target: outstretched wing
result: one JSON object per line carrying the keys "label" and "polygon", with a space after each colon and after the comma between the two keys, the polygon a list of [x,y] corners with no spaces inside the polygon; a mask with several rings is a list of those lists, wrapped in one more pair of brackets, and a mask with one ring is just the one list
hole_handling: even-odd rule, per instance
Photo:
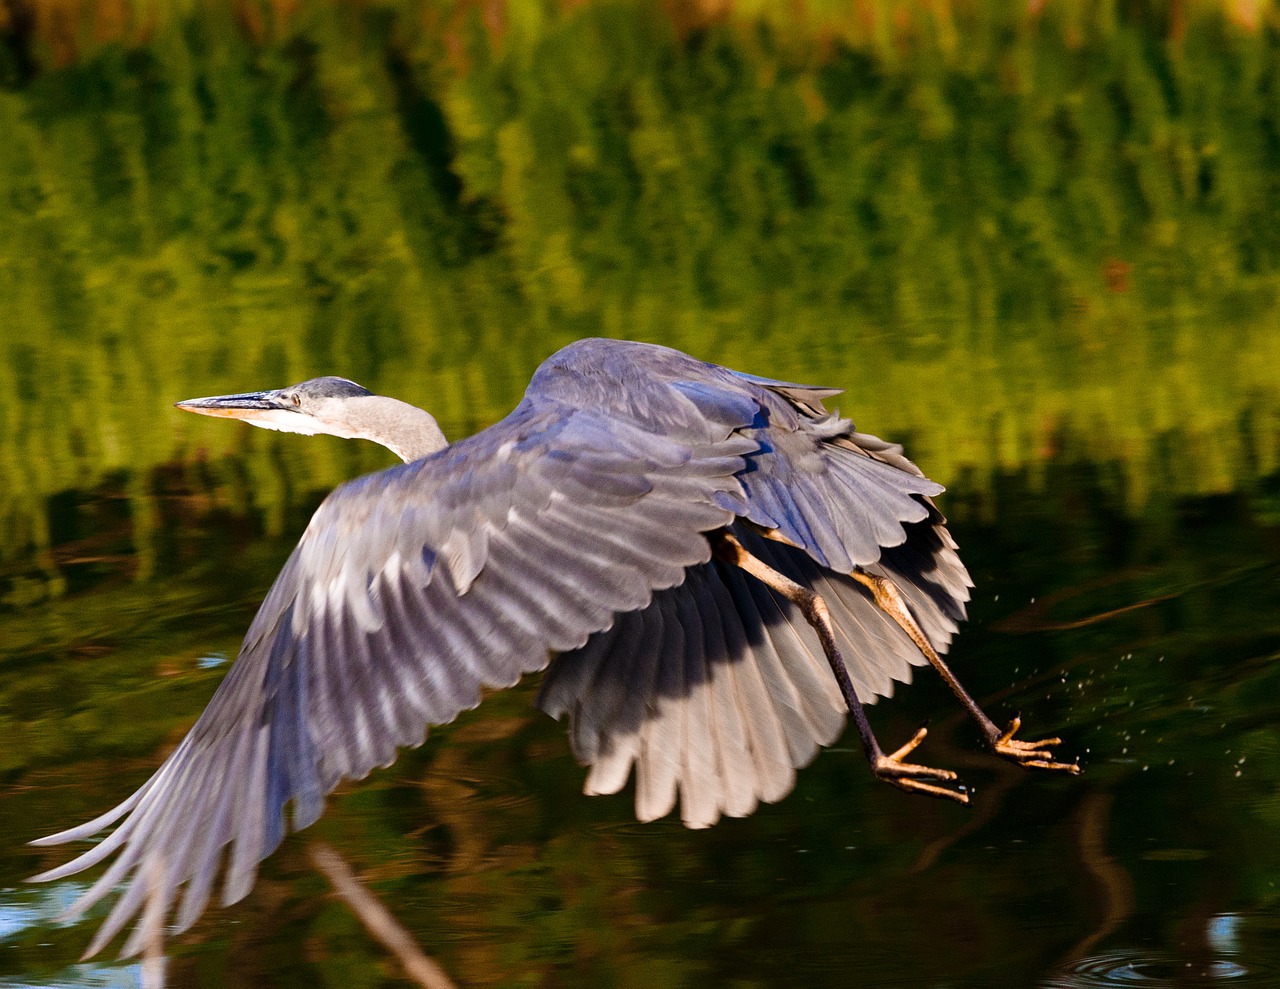
{"label": "outstretched wing", "polygon": [[[671,812],[679,795],[681,819],[689,827],[708,827],[722,816],[747,816],[762,802],[777,802],[794,788],[795,771],[811,762],[820,746],[832,744],[844,729],[846,708],[816,633],[792,603],[732,565],[715,560],[692,568],[683,584],[658,592],[646,609],[626,615],[578,649],[557,658],[544,679],[537,703],[553,717],[569,716],[571,745],[579,761],[590,767],[584,790],[590,794],[619,792],[635,768],[635,808],[639,820],[652,820]],[[894,682],[910,683],[913,667],[926,661],[918,649],[857,581],[819,566],[805,551],[768,540],[739,523],[731,529],[751,554],[824,598],[853,687],[864,704],[892,694]],[[908,525],[908,538],[865,569],[892,578],[934,647],[944,654],[963,614],[970,582],[935,509],[927,521]]]}
{"label": "outstretched wing", "polygon": [[[550,651],[571,651],[614,622],[615,614],[645,608],[654,591],[680,583],[687,567],[707,562],[710,547],[699,534],[728,523],[743,507],[737,475],[756,443],[732,432],[739,423],[697,424],[663,435],[589,411],[528,400],[503,422],[436,455],[352,482],[335,491],[318,511],[253,622],[234,666],[191,731],[149,781],[123,804],[92,822],[36,842],[49,845],[89,836],[118,821],[114,831],[87,853],[36,878],[51,881],[115,856],[114,862],[72,908],[78,915],[124,879],[131,880],[89,949],[93,954],[127,924],[151,894],[163,897],[164,917],[177,906],[176,928],[185,930],[202,912],[225,857],[224,904],[236,901],[251,888],[258,863],[275,848],[287,830],[285,807],[292,803],[291,828],[305,828],[320,815],[324,798],[343,778],[357,778],[393,760],[398,747],[421,743],[427,725],[444,723],[479,703],[481,687],[501,688],[546,665]],[[140,948],[140,927],[123,947],[126,955]]]}
{"label": "outstretched wing", "polygon": [[[569,715],[571,743],[578,760],[591,767],[585,786],[587,793],[617,793],[635,768],[636,816],[645,821],[666,815],[679,797],[684,824],[695,827],[714,825],[721,815],[743,816],[791,791],[796,771],[840,735],[847,711],[816,634],[791,603],[730,565],[714,561],[691,569],[685,583],[657,593],[647,609],[626,615],[579,649],[557,658],[543,683],[538,704],[555,718]],[[942,490],[905,457],[901,447],[860,432],[822,405],[836,391],[752,376],[696,363],[676,352],[663,352],[656,360],[687,397],[709,407],[724,405],[724,393],[751,394],[761,413],[740,431],[760,443],[740,478],[748,504],[743,517],[794,545],[783,545],[738,522],[731,529],[750,553],[824,597],[855,692],[865,703],[890,694],[925,658],[898,625],[875,604],[864,587],[846,575],[855,567],[892,578],[937,652],[945,653],[964,613],[971,582],[931,497]]]}

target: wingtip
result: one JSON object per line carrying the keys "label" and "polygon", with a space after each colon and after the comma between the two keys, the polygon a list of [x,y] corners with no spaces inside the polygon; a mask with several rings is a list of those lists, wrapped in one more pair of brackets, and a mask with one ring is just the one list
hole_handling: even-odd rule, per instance
{"label": "wingtip", "polygon": [[55,846],[66,842],[72,839],[68,835],[69,831],[64,831],[52,835],[40,837],[27,842],[27,846],[42,848]]}

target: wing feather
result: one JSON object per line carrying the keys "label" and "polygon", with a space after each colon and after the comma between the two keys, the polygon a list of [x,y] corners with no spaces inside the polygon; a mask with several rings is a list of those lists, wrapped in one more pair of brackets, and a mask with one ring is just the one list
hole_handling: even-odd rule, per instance
{"label": "wing feather", "polygon": [[[547,664],[550,652],[574,649],[614,623],[616,613],[645,608],[654,592],[681,582],[686,567],[706,562],[711,551],[700,533],[731,522],[742,491],[735,477],[754,445],[713,422],[682,436],[659,435],[576,407],[526,403],[504,422],[431,458],[345,484],[322,505],[251,626],[237,661],[194,728],[137,795],[93,823],[41,841],[43,845],[85,836],[119,821],[105,842],[37,879],[66,876],[116,854],[115,862],[70,911],[80,914],[122,880],[130,881],[90,948],[96,952],[136,916],[148,895],[148,877],[162,875],[164,912],[185,928],[200,914],[224,855],[223,904],[240,899],[253,884],[258,864],[290,829],[314,822],[334,785],[392,761],[399,746],[421,742],[426,725],[444,723],[479,702],[481,687],[502,687]],[[674,800],[679,741],[653,739],[666,775],[654,779],[654,801]],[[662,615],[647,618],[651,642],[663,640]],[[684,672],[675,661],[667,678]]]}
{"label": "wing feather", "polygon": [[[668,701],[673,707],[678,703],[680,722],[677,727],[683,745],[680,782],[682,820],[690,827],[710,827],[719,817],[724,798],[725,781],[721,776],[713,722],[714,712],[710,692],[710,676],[705,649],[707,639],[702,616],[710,611],[708,588],[704,580],[705,568],[700,568],[689,577],[692,583],[689,594],[667,594],[662,604],[678,617],[686,649],[688,673],[684,678],[687,684],[685,697]],[[668,662],[674,665],[678,655],[664,643],[660,646],[668,655]]]}
{"label": "wing feather", "polygon": [[794,770],[789,760],[783,727],[764,677],[770,662],[759,654],[758,643],[751,642],[736,606],[738,600],[734,586],[741,578],[739,573],[726,573],[730,569],[720,564],[717,568],[724,583],[721,595],[726,612],[733,619],[726,623],[726,640],[731,656],[743,655],[743,662],[727,662],[724,668],[731,679],[736,692],[736,701],[746,732],[755,773],[756,784],[752,799],[754,805],[756,795],[765,802],[775,802],[791,790],[794,780]]}
{"label": "wing feather", "polygon": [[[657,695],[655,707],[656,716],[646,720],[642,728],[641,747],[644,756],[636,776],[636,807],[639,820],[652,820],[669,813],[675,803],[678,783],[682,733],[680,726],[683,702],[685,666],[680,655],[663,650],[666,621],[665,609],[660,605],[645,610],[644,645],[644,660],[656,667],[655,691]],[[674,628],[671,634],[679,635]]]}
{"label": "wing feather", "polygon": [[[575,720],[574,749],[595,753],[583,791],[590,795],[617,793],[627,783],[640,743],[639,728],[650,715],[649,704],[657,664],[644,661],[639,655],[647,648],[653,648],[652,640],[645,638],[645,612],[632,612],[616,625],[617,634],[614,647],[607,652],[580,652],[581,656],[596,658],[609,657],[609,674],[604,676],[600,664],[587,661],[582,668],[586,676],[585,683],[598,683],[596,696],[602,698],[601,710]],[[610,726],[628,723],[633,727],[631,732],[614,732]]]}

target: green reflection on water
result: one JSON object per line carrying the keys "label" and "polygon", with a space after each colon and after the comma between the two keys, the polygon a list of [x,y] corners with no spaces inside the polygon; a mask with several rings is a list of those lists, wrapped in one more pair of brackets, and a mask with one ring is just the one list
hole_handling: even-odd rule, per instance
{"label": "green reflection on water", "polygon": [[[881,984],[1032,985],[1091,952],[1211,959],[1214,917],[1238,917],[1241,964],[1275,976],[1280,793],[1276,658],[1280,652],[1280,396],[1278,31],[1237,32],[1200,11],[1178,41],[1119,7],[949,13],[904,45],[885,5],[867,36],[775,17],[764,29],[745,16],[685,37],[644,6],[594,3],[567,14],[516,4],[497,34],[464,9],[433,20],[406,6],[305,4],[259,44],[218,6],[163,17],[144,45],[111,44],[0,92],[0,526],[0,888],[54,861],[17,843],[101,812],[139,783],[193,719],[224,672],[197,660],[234,651],[267,584],[325,488],[390,459],[370,446],[272,435],[178,416],[169,401],[337,372],[434,410],[455,437],[504,415],[541,359],[573,337],[603,333],[665,342],[751,371],[847,387],[844,409],[868,429],[903,439],[930,474],[953,486],[945,501],[979,586],[955,663],[983,700],[1086,753],[1087,776],[1072,782],[1005,773],[983,757],[944,691],[929,677],[873,715],[887,740],[934,716],[930,752],[979,786],[973,813],[920,802],[871,784],[856,752],[825,752],[784,803],[702,835],[668,824],[633,828],[627,798],[585,799],[561,729],[529,709],[534,684],[498,696],[333,803],[320,829],[344,848],[464,984],[688,985]],[[323,891],[296,842],[287,843],[248,902],[210,915],[178,949],[181,979],[194,984],[381,984],[377,951]],[[60,974],[88,935],[39,922],[1,941],[0,979]]]}
{"label": "green reflection on water", "polygon": [[[1275,32],[1232,33],[1209,20],[1180,45],[1154,45],[1150,28],[1116,19],[1087,30],[1050,14],[1031,31],[1010,12],[975,13],[962,54],[917,41],[908,60],[875,46],[815,48],[782,32],[736,23],[679,42],[666,20],[629,4],[597,4],[531,25],[514,16],[497,54],[479,30],[463,32],[464,59],[407,13],[314,4],[260,46],[218,8],[166,19],[144,47],[115,44],[0,96],[0,317],[5,328],[0,375],[0,509],[6,553],[49,546],[48,496],[206,449],[216,455],[250,442],[238,431],[177,419],[169,401],[339,372],[433,409],[453,435],[490,423],[515,403],[532,369],[557,346],[583,334],[619,335],[665,342],[748,369],[848,388],[847,408],[869,429],[912,438],[915,455],[943,482],[1044,464],[1067,437],[1082,457],[1122,461],[1129,506],[1144,506],[1152,492],[1223,492],[1276,467],[1280,416],[1277,187]],[[257,443],[247,475],[281,530],[280,456],[309,488],[382,461],[319,443],[300,451]],[[132,489],[145,568],[150,564],[144,491]]]}

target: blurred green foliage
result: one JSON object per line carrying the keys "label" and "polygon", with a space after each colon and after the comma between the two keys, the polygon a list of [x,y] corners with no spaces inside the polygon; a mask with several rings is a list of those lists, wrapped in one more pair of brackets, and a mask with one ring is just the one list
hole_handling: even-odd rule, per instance
{"label": "blurred green foliage", "polygon": [[745,4],[693,29],[644,2],[597,2],[564,12],[549,4],[261,3],[138,6],[121,0],[93,9],[36,4],[26,35],[9,22],[0,96],[0,551],[13,559],[50,549],[53,495],[96,486],[123,470],[143,572],[149,572],[156,510],[146,496],[154,469],[175,460],[248,448],[246,481],[277,532],[290,498],[386,462],[377,452],[277,444],[219,423],[181,422],[170,401],[338,372],[434,410],[452,435],[482,427],[512,407],[533,368],[558,345],[588,333],[656,340],[749,370],[848,388],[843,410],[872,430],[907,438],[924,468],[946,483],[1071,457],[1122,462],[1126,503],[1145,508],[1151,494],[1228,491],[1280,465],[1280,82],[1275,24],[1231,25],[1215,5],[1179,6],[1180,15],[1105,3],[967,8],[821,4],[789,17]]}

